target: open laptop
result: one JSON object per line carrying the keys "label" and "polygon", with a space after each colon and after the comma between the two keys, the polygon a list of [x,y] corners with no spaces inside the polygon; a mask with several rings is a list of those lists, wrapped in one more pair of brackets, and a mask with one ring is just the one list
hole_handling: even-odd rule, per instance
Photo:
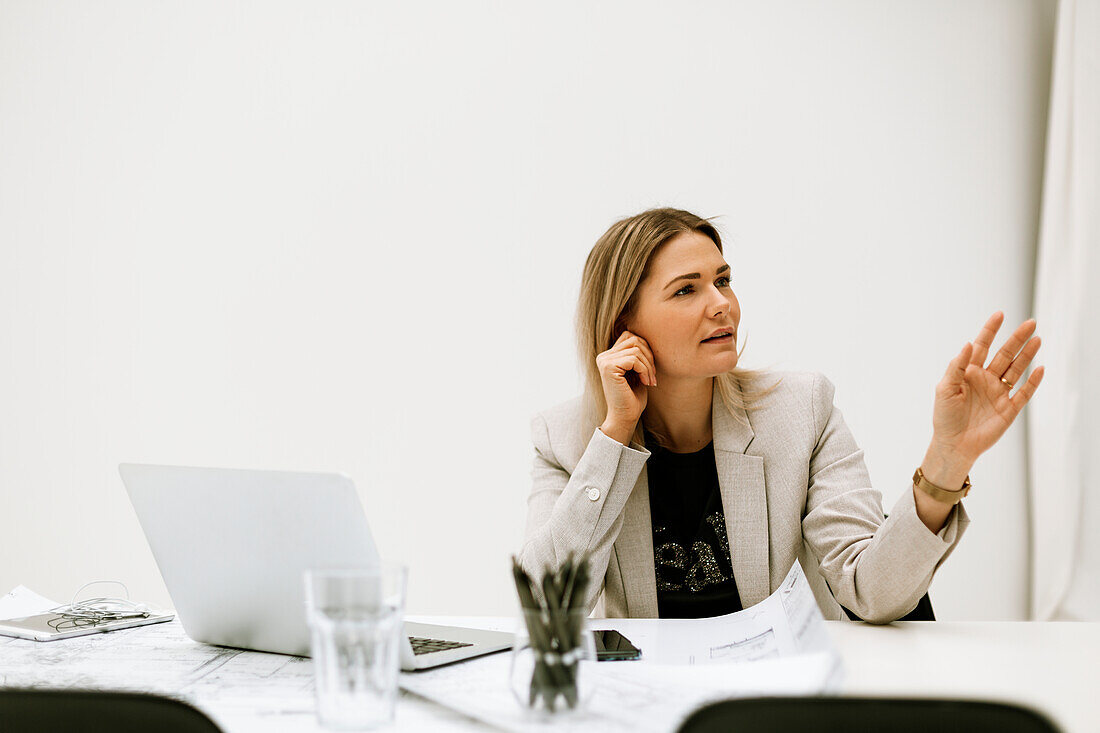
{"label": "open laptop", "polygon": [[[186,634],[196,642],[304,656],[310,653],[310,635],[305,616],[304,572],[308,569],[366,566],[378,563],[379,556],[353,481],[343,474],[267,471],[123,464],[118,469]],[[405,671],[424,669],[510,648],[513,634],[435,625],[404,623],[408,640],[402,640],[401,665]]]}

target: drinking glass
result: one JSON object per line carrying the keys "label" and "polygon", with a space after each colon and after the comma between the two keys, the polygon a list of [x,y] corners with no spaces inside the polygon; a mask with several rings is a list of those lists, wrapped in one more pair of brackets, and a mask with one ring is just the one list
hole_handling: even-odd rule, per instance
{"label": "drinking glass", "polygon": [[373,567],[342,569],[319,569],[306,572],[306,602],[314,669],[318,720],[324,727],[340,730],[362,730],[388,724],[393,720],[397,689],[407,573],[406,567],[384,563]]}

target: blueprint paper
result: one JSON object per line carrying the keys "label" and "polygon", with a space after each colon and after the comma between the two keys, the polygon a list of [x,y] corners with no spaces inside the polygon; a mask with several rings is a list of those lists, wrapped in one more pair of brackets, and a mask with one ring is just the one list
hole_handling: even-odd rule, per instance
{"label": "blueprint paper", "polygon": [[185,635],[178,621],[45,643],[0,637],[0,686],[121,690],[162,694],[192,703],[213,717],[226,732],[248,731],[317,730],[313,693],[313,668],[310,658],[247,651],[196,643]]}
{"label": "blueprint paper", "polygon": [[708,665],[782,658],[801,653],[832,651],[831,643],[824,629],[824,620],[800,564],[796,560],[778,589],[762,602],[741,611],[717,617],[700,619],[662,619],[660,630],[652,640],[652,650],[646,656],[651,661],[664,664]]}
{"label": "blueprint paper", "polygon": [[[666,620],[608,620],[607,626],[619,626],[643,651],[643,661],[596,664],[596,693],[587,710],[566,725],[568,730],[642,733],[673,730],[693,709],[711,700],[750,695],[813,694],[832,689],[839,681],[839,663],[801,569],[793,569],[781,587],[766,601],[736,615],[671,624]],[[301,733],[319,731],[313,694],[313,668],[311,659],[205,645],[189,640],[178,621],[45,643],[0,637],[0,686],[129,690],[159,693],[187,700],[209,714],[228,733]],[[402,675],[403,695],[417,695],[441,703],[454,712],[512,731],[547,730],[547,726],[531,722],[513,696],[509,685],[510,653],[500,653],[424,672]],[[442,722],[437,713],[419,707],[398,705],[398,728],[466,729],[469,718]],[[35,597],[32,614],[58,605],[18,587],[9,595],[22,601]]]}
{"label": "blueprint paper", "polygon": [[[596,692],[585,712],[568,720],[570,731],[620,731],[633,733],[674,730],[691,711],[712,700],[761,695],[810,695],[837,689],[843,676],[839,657],[826,631],[821,613],[800,565],[796,561],[778,589],[764,601],[740,612],[708,619],[668,619],[644,633],[628,632],[632,641],[643,650],[643,661],[595,664]],[[512,732],[546,730],[546,725],[530,719],[510,691],[510,657],[506,652],[434,670],[401,674],[402,688],[469,716]]]}

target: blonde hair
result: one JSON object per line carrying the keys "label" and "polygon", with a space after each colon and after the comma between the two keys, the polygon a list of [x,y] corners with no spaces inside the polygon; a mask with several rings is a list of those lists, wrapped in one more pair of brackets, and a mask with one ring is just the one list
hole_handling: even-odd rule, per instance
{"label": "blonde hair", "polygon": [[[722,252],[721,236],[711,222],[686,211],[670,208],[654,208],[616,222],[600,237],[588,255],[583,272],[576,318],[577,347],[585,378],[584,398],[585,414],[592,430],[603,422],[607,407],[595,357],[611,348],[626,328],[625,324],[637,306],[636,298],[639,286],[648,274],[650,260],[660,247],[678,234],[693,231],[708,236]],[[716,390],[737,420],[744,421],[737,407],[748,412],[759,408],[760,402],[778,386],[782,379],[766,388],[749,391],[742,385],[765,375],[769,370],[735,369],[715,377]],[[644,444],[642,420],[639,420],[633,440]],[[668,438],[649,428],[662,445],[668,445]]]}

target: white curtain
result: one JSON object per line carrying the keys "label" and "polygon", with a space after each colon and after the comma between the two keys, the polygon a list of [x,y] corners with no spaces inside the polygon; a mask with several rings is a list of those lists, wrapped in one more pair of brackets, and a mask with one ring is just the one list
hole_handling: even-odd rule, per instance
{"label": "white curtain", "polygon": [[1035,620],[1100,620],[1100,358],[1100,159],[1100,0],[1061,0],[1058,8],[1037,267],[1034,312],[1043,345],[1033,367],[1045,363],[1044,381],[1026,409],[1032,530],[1032,609]]}

